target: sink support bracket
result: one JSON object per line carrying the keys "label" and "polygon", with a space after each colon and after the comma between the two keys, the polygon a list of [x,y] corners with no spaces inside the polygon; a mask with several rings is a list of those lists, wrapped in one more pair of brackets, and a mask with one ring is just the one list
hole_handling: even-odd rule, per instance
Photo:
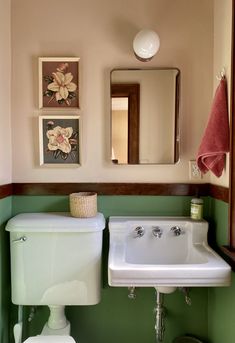
{"label": "sink support bracket", "polygon": [[164,326],[165,310],[163,305],[164,301],[164,294],[159,292],[160,291],[156,290],[156,309],[155,307],[156,321],[155,327],[156,335],[156,341],[158,342],[162,342],[164,338],[165,324]]}

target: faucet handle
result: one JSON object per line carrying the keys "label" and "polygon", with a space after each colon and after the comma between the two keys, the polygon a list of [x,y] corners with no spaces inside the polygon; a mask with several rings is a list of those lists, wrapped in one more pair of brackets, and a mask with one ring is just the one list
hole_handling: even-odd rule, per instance
{"label": "faucet handle", "polygon": [[163,233],[162,229],[158,226],[153,226],[153,228],[152,232],[155,237],[160,238],[161,238],[161,237]]}
{"label": "faucet handle", "polygon": [[139,237],[138,238],[142,237],[145,233],[145,231],[144,227],[140,226],[139,226],[135,228],[134,232],[134,236],[135,238]]}
{"label": "faucet handle", "polygon": [[169,230],[173,231],[173,232],[175,236],[179,236],[184,233],[180,227],[179,226],[175,226],[173,227]]}

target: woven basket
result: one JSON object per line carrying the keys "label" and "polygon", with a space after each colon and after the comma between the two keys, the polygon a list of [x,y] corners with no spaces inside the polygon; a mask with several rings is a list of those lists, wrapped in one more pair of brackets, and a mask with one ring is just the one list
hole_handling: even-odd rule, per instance
{"label": "woven basket", "polygon": [[70,194],[70,211],[72,216],[74,217],[85,218],[92,217],[96,216],[97,212],[97,194],[94,192],[77,192],[79,193],[74,193]]}

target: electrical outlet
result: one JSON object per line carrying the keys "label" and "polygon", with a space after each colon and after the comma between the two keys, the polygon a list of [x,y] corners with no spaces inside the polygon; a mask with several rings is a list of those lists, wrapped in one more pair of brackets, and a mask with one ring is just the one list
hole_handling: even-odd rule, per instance
{"label": "electrical outlet", "polygon": [[202,174],[200,170],[197,165],[196,161],[195,160],[191,160],[190,162],[189,160],[189,178],[192,179],[200,179],[202,178]]}

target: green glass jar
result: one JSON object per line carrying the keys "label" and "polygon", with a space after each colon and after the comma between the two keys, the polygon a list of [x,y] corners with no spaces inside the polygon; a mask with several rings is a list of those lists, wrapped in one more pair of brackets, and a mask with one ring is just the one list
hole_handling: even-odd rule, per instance
{"label": "green glass jar", "polygon": [[192,219],[197,220],[201,220],[203,217],[203,200],[200,198],[193,198],[191,201],[191,206],[190,215]]}

